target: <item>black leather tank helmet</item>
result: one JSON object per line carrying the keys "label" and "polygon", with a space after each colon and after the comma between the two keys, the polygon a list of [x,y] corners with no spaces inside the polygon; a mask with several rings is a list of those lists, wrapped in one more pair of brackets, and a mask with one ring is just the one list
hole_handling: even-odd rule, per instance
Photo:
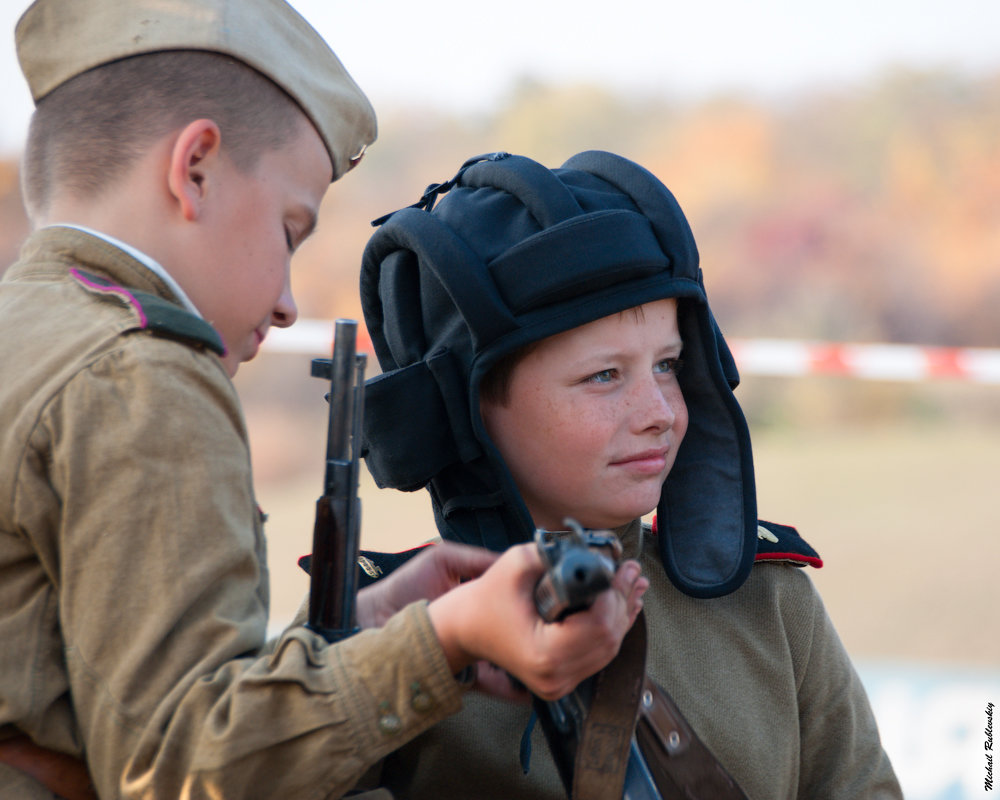
{"label": "black leather tank helmet", "polygon": [[364,432],[367,464],[378,485],[410,491],[428,486],[440,532],[447,538],[500,550],[533,536],[533,523],[504,462],[485,430],[478,403],[480,381],[499,358],[526,344],[651,301],[676,297],[685,368],[678,375],[690,416],[689,427],[658,502],[658,546],[666,574],[679,589],[694,597],[716,597],[737,589],[747,577],[756,553],[757,519],[751,450],[746,422],[732,391],[739,381],[735,364],[709,309],[692,232],[673,195],[653,174],[627,159],[607,152],[587,151],[551,170],[528,158],[501,153],[469,159],[451,181],[430,186],[418,203],[384,217],[364,251],[360,291],[364,315],[383,373],[367,382]]}

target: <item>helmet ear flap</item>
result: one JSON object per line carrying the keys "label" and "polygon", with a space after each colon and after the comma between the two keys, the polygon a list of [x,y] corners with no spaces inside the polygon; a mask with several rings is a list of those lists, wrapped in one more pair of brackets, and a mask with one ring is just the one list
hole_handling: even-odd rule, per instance
{"label": "helmet ear flap", "polygon": [[362,422],[366,463],[378,486],[413,491],[423,487],[434,477],[453,464],[472,462],[481,455],[482,449],[476,438],[465,410],[466,392],[464,377],[454,356],[448,349],[440,349],[428,358],[398,369],[385,372],[368,380],[365,389],[366,413]]}
{"label": "helmet ear flap", "polygon": [[730,349],[719,327],[710,311],[709,315],[715,336],[716,346],[723,373],[731,390],[735,390],[740,383],[740,379],[737,365]]}
{"label": "helmet ear flap", "polygon": [[393,298],[403,296],[420,298],[420,276],[415,254],[409,250],[401,248],[393,250],[389,249],[385,257],[378,257],[366,251],[364,258],[366,265],[371,258],[374,269],[361,269],[361,301],[363,313],[376,356],[383,372],[394,370],[418,360],[427,347],[423,326],[410,316],[393,315],[387,320],[382,310],[387,306],[392,307]]}
{"label": "helmet ear flap", "polygon": [[725,364],[732,357],[719,351],[718,344],[724,342],[705,304],[686,302],[678,308],[678,320],[684,344],[684,368],[678,377],[688,410],[688,428],[663,488],[657,510],[658,528],[657,543],[663,565],[673,584],[690,596],[705,598],[731,593],[747,579],[756,553],[756,502],[751,445],[747,423],[732,392]]}

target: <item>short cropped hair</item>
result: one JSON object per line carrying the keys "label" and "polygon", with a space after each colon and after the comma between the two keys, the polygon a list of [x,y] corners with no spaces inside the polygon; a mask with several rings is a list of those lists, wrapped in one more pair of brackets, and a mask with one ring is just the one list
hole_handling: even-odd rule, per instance
{"label": "short cropped hair", "polygon": [[510,400],[510,391],[514,370],[530,353],[536,349],[539,341],[528,343],[500,357],[490,368],[481,380],[479,389],[480,395],[480,400],[491,404],[507,407]]}
{"label": "short cropped hair", "polygon": [[62,84],[39,101],[31,121],[24,156],[23,189],[26,208],[32,217],[46,209],[58,190],[83,199],[94,197],[122,176],[158,138],[199,118],[213,119],[221,130],[224,150],[239,169],[250,172],[264,151],[278,148],[292,136],[306,116],[295,101],[270,79],[237,59],[209,51],[179,50],[150,53],[126,58],[91,69]]}

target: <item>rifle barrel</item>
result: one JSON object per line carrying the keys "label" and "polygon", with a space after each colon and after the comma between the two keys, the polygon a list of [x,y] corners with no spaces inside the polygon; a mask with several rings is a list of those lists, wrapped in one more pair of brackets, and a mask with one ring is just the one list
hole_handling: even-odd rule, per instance
{"label": "rifle barrel", "polygon": [[333,487],[335,464],[351,460],[350,448],[354,399],[353,395],[356,348],[357,324],[355,320],[337,319],[335,329],[331,366],[328,428],[324,493],[330,494]]}
{"label": "rifle barrel", "polygon": [[317,360],[313,362],[312,374],[330,380],[326,464],[322,497],[317,500],[310,574],[309,627],[331,642],[343,639],[357,631],[356,611],[357,575],[360,540],[360,502],[357,495],[360,451],[360,435],[363,406],[365,356],[356,354],[357,321],[340,319],[336,321],[332,361]]}

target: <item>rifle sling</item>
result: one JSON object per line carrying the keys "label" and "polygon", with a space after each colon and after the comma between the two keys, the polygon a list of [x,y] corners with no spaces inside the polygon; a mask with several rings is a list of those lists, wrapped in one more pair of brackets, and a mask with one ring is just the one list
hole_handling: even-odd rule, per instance
{"label": "rifle sling", "polygon": [[645,668],[647,636],[644,615],[641,611],[636,621],[623,640],[618,654],[613,661],[598,674],[592,700],[583,727],[574,768],[572,800],[621,800],[630,745],[641,698]]}

